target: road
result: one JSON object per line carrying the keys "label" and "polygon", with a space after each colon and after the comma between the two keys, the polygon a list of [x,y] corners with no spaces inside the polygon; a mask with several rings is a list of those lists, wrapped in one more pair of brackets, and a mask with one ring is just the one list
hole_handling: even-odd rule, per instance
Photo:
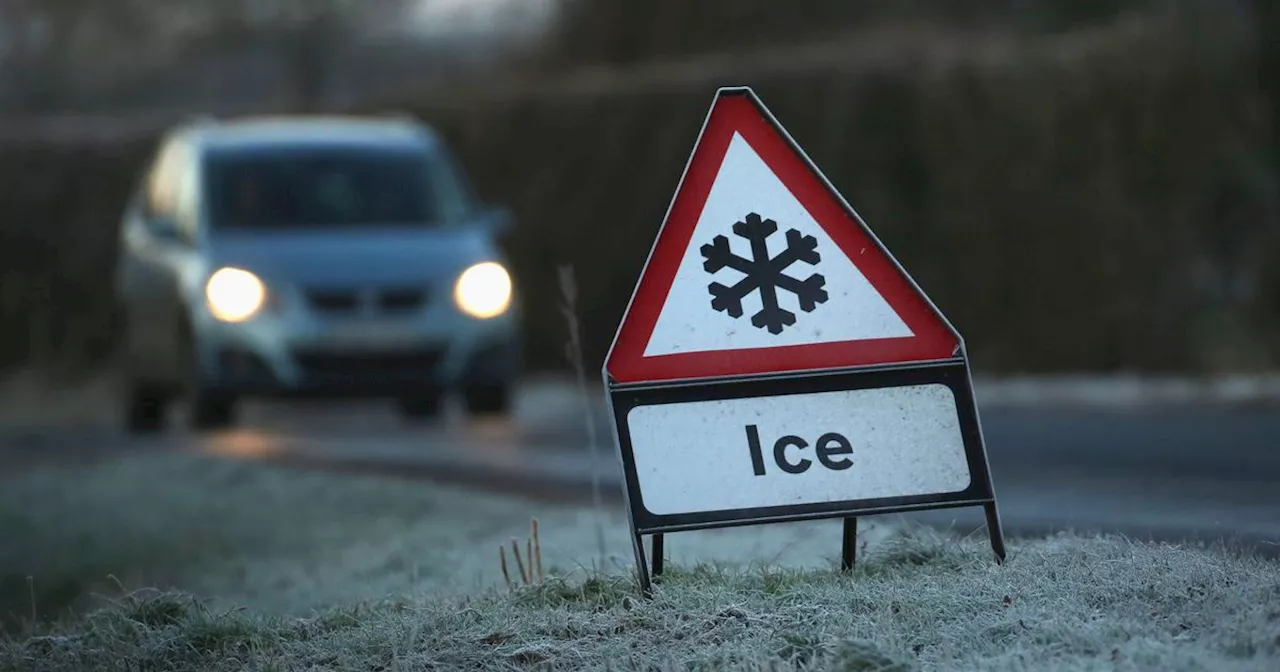
{"label": "road", "polygon": [[[1226,539],[1248,544],[1272,555],[1280,555],[1280,415],[1277,405],[1159,403],[1148,405],[1072,405],[1048,402],[1031,404],[984,403],[981,416],[999,505],[1008,535],[1040,534],[1068,528],[1080,532],[1118,532],[1141,538],[1176,541]],[[281,462],[312,467],[461,482],[544,497],[581,500],[589,496],[593,478],[599,478],[606,499],[619,501],[620,471],[602,398],[591,392],[589,413],[571,384],[538,381],[523,391],[513,419],[473,421],[453,411],[440,422],[406,427],[386,405],[363,403],[316,407],[261,404],[248,408],[240,428],[198,437],[179,428],[158,437],[135,439],[110,428],[0,430],[0,446],[11,454],[64,454],[109,457],[128,450],[192,450],[238,459]],[[980,528],[984,521],[978,508],[914,513],[911,518],[964,531]],[[596,433],[596,459],[590,446],[591,430]]]}

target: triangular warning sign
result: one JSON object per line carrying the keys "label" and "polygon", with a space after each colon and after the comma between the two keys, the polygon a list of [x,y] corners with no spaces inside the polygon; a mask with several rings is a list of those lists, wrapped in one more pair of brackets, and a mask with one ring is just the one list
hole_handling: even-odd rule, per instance
{"label": "triangular warning sign", "polygon": [[616,383],[625,383],[795,372],[824,369],[942,360],[957,356],[961,338],[748,88],[719,90],[606,361],[606,372]]}

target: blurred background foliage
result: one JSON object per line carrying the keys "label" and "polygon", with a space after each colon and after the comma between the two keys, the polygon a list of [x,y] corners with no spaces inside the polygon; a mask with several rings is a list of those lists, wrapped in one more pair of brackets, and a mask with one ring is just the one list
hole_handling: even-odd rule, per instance
{"label": "blurred background foliage", "polygon": [[109,363],[113,329],[109,282],[120,210],[163,126],[195,113],[408,110],[444,132],[486,198],[512,207],[520,224],[505,242],[527,305],[529,361],[538,368],[563,367],[564,324],[558,308],[557,264],[575,265],[587,354],[594,366],[603,358],[717,86],[749,84],[965,335],[977,368],[993,372],[1138,371],[1222,372],[1274,367],[1280,360],[1280,4],[1266,0],[983,0],[979,1],[571,0],[493,4],[484,19],[462,26],[412,0],[314,1],[4,0],[0,114],[0,225],[4,275],[0,290],[0,364],[77,375]]}

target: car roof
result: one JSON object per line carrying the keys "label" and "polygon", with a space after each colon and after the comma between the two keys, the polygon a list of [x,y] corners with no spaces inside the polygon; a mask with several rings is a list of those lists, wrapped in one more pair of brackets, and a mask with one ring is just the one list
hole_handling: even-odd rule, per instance
{"label": "car roof", "polygon": [[198,150],[243,150],[264,149],[283,146],[294,147],[317,145],[351,144],[397,146],[415,145],[426,148],[435,144],[436,136],[431,128],[414,119],[398,117],[290,115],[246,117],[223,120],[198,121],[177,129],[176,133]]}

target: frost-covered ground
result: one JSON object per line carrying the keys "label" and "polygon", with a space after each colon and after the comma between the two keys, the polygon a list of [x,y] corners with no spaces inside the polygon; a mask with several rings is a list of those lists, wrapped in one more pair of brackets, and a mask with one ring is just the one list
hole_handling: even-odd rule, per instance
{"label": "frost-covered ground", "polygon": [[[471,593],[502,583],[498,547],[517,537],[523,549],[533,518],[538,519],[545,572],[567,575],[592,567],[622,571],[634,561],[625,518],[617,508],[607,508],[600,517],[590,509],[484,495],[434,484],[306,472],[185,454],[142,454],[85,466],[44,467],[0,479],[0,616],[29,616],[33,589],[38,613],[52,616],[69,605],[86,606],[84,595],[150,586],[174,587],[275,614],[302,615],[329,605],[365,599]],[[668,535],[668,557],[677,562],[711,559],[772,562],[785,567],[824,566],[840,552],[840,522],[828,521]],[[860,527],[867,541],[885,537],[885,529],[867,523]],[[606,552],[600,558],[596,521],[602,520]]]}
{"label": "frost-covered ground", "polygon": [[[868,543],[853,577],[833,571],[839,523],[799,524],[669,536],[673,566],[651,603],[637,599],[624,566],[631,559],[624,523],[615,510],[606,518],[606,560],[599,572],[582,571],[596,553],[595,517],[581,509],[487,496],[428,485],[291,471],[185,455],[141,455],[94,465],[40,469],[0,480],[0,608],[13,637],[0,640],[0,670],[13,669],[398,669],[620,668],[629,669],[772,668],[799,662],[816,669],[1038,669],[1274,670],[1280,667],[1280,565],[1224,550],[1138,544],[1121,539],[1013,540],[1008,564],[996,565],[984,539],[955,539],[924,530],[869,527]],[[513,537],[526,538],[531,517],[538,517],[547,581],[539,587],[503,589],[496,549]],[[79,614],[29,628],[32,613],[44,620],[72,608]],[[141,590],[150,585],[181,592]]]}

